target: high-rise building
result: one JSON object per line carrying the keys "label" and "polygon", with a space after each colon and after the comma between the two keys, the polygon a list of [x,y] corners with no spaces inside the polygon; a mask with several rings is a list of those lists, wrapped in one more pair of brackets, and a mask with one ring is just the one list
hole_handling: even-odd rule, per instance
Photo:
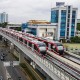
{"label": "high-rise building", "polygon": [[8,22],[8,13],[7,15],[4,11],[3,13],[0,13],[0,23]]}
{"label": "high-rise building", "polygon": [[60,4],[62,3],[57,3],[56,7],[51,9],[51,23],[57,23],[57,29],[56,27],[57,31],[57,34],[56,35],[58,40],[63,39],[69,39],[70,37],[74,37],[76,34],[77,18],[77,13],[78,9],[77,8],[73,8],[73,6],[71,5],[66,5],[65,7],[64,3]]}

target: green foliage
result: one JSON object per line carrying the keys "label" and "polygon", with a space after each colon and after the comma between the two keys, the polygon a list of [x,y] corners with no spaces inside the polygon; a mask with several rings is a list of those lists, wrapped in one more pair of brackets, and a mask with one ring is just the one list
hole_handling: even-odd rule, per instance
{"label": "green foliage", "polygon": [[0,27],[6,28],[4,27],[6,27],[8,23],[6,22],[2,23],[0,23]]}
{"label": "green foliage", "polygon": [[61,39],[60,42],[65,43],[66,41],[66,39]]}
{"label": "green foliage", "polygon": [[71,42],[76,43],[80,43],[80,37],[76,36],[74,37],[72,37],[70,38]]}
{"label": "green foliage", "polygon": [[19,27],[15,30],[21,31],[21,27]]}
{"label": "green foliage", "polygon": [[80,30],[80,23],[77,23],[77,30]]}

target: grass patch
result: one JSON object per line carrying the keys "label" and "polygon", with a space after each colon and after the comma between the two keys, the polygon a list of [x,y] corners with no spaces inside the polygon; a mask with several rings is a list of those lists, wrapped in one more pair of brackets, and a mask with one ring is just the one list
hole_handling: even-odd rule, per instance
{"label": "grass patch", "polygon": [[80,44],[75,43],[77,44],[73,43],[63,43],[63,45],[68,47],[71,48],[80,49]]}

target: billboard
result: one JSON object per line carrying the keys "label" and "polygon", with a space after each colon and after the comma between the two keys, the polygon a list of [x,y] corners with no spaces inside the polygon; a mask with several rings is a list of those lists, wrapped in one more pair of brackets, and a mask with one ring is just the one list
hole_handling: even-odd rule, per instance
{"label": "billboard", "polygon": [[65,2],[56,2],[56,6],[61,6],[65,4]]}

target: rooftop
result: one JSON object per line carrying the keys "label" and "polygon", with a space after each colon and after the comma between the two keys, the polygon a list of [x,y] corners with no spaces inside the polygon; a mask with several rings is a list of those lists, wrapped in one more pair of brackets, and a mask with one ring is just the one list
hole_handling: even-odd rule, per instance
{"label": "rooftop", "polygon": [[49,24],[51,23],[45,20],[29,20],[28,24],[34,25],[35,24]]}

